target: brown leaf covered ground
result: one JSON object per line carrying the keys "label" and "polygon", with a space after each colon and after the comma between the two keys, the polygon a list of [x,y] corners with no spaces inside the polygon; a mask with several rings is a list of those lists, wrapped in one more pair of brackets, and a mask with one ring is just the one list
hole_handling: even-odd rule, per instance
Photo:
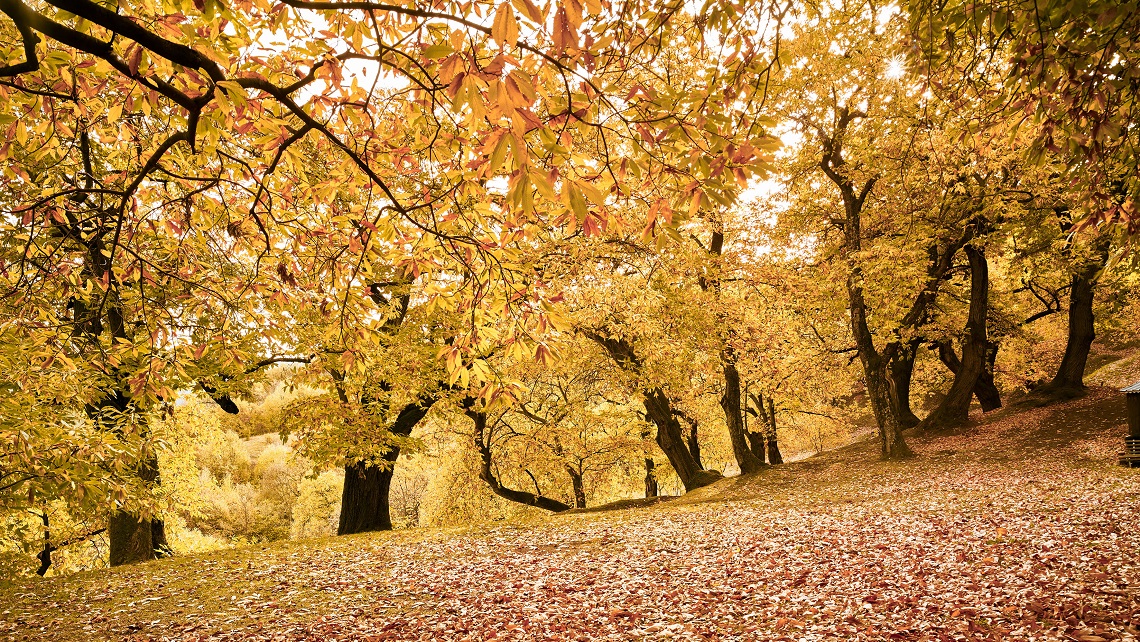
{"label": "brown leaf covered ground", "polygon": [[557,516],[535,526],[414,531],[280,544],[176,559],[62,578],[21,582],[0,592],[0,640],[616,640],[643,639],[730,640],[1136,640],[1140,629],[1140,471],[1113,466],[1124,432],[1123,399],[1101,388],[1088,397],[1061,406],[1006,410],[961,434],[910,439],[920,457],[904,463],[879,462],[875,443],[857,445],[743,479],[733,479],[651,508]]}

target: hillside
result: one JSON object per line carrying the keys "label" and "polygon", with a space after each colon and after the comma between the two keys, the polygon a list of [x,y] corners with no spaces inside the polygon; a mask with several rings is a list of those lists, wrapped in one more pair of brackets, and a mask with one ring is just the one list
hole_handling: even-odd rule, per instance
{"label": "hillside", "polygon": [[1140,472],[1112,465],[1124,432],[1123,399],[1102,387],[1083,399],[1047,408],[1005,408],[960,434],[910,438],[918,458],[901,463],[878,462],[876,444],[865,442],[745,478],[732,478],[674,501],[646,508],[557,516],[533,526],[411,531],[285,543],[167,560],[61,578],[23,581],[0,591],[0,640],[612,640],[668,638],[722,640],[888,639],[897,640],[1006,639],[1037,640],[1136,640],[1140,627]]}

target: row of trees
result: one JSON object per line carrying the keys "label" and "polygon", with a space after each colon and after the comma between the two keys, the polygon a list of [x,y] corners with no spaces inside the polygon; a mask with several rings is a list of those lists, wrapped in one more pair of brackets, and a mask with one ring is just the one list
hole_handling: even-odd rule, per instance
{"label": "row of trees", "polygon": [[[646,443],[653,440],[686,491],[720,478],[699,451],[698,428],[723,430],[735,465],[746,474],[783,460],[775,435],[782,418],[834,417],[866,400],[888,459],[910,456],[902,430],[964,424],[973,397],[992,410],[1005,392],[1031,388],[1043,398],[1080,394],[1099,304],[1110,319],[1136,281],[1127,250],[1136,226],[1134,13],[1113,3],[928,4],[711,2],[699,8],[671,2],[436,2],[429,5],[311,0],[163,1],[111,8],[90,0],[0,0],[2,114],[0,264],[3,293],[2,506],[19,512],[62,497],[76,513],[107,515],[111,565],[148,559],[169,549],[154,489],[161,485],[155,416],[193,389],[234,413],[243,390],[280,364],[295,363],[294,384],[310,390],[290,405],[281,424],[305,458],[345,470],[339,533],[392,528],[387,499],[398,455],[417,444],[412,432],[433,411],[464,418],[481,479],[500,497],[555,511],[586,504],[586,487],[619,466],[640,465],[648,496],[662,476]],[[1067,312],[1065,356],[1048,382],[1021,350],[1003,370],[1004,346],[1033,343],[1042,321]],[[953,377],[921,422],[914,410],[944,375],[920,376],[934,354]]]}

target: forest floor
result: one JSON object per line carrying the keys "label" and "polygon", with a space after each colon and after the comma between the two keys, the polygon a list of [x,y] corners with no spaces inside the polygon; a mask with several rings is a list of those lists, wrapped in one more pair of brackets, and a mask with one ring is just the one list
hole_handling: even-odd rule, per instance
{"label": "forest floor", "polygon": [[1044,408],[1012,407],[986,417],[959,434],[908,438],[918,457],[898,464],[879,461],[877,444],[866,442],[743,478],[734,478],[652,507],[551,517],[538,525],[416,530],[251,547],[49,579],[21,581],[0,590],[0,640],[616,640],[649,639],[726,640],[1136,640],[1140,635],[1140,472],[1113,465],[1125,433],[1123,398],[1103,387],[1082,399]]}

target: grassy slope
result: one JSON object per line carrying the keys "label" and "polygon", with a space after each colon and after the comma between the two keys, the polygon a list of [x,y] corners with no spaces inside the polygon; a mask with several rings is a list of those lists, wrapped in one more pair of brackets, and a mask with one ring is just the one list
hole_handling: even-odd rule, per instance
{"label": "grassy slope", "polygon": [[285,543],[175,559],[54,579],[25,581],[0,591],[0,640],[203,639],[517,640],[610,639],[948,639],[1135,640],[1140,618],[1140,472],[1111,465],[1125,430],[1121,397],[1101,388],[1088,397],[1056,407],[1002,410],[961,434],[910,439],[920,457],[904,463],[879,462],[875,443],[863,443],[746,478],[729,479],[671,502],[640,509],[557,516],[535,526],[412,531]]}

